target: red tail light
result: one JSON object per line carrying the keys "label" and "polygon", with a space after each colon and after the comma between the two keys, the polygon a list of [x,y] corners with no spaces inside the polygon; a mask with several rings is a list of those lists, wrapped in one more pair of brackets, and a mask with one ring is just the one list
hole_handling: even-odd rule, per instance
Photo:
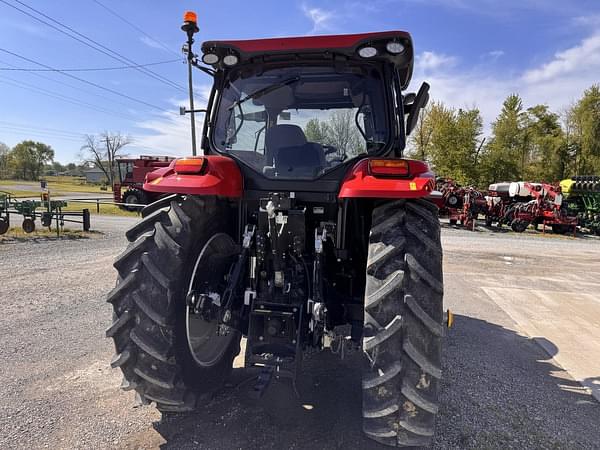
{"label": "red tail light", "polygon": [[174,169],[176,173],[181,174],[197,174],[201,173],[205,166],[206,162],[205,158],[201,157],[190,157],[186,158],[177,159],[175,163]]}
{"label": "red tail light", "polygon": [[369,171],[371,175],[382,177],[405,177],[409,175],[409,164],[407,161],[400,159],[369,159]]}

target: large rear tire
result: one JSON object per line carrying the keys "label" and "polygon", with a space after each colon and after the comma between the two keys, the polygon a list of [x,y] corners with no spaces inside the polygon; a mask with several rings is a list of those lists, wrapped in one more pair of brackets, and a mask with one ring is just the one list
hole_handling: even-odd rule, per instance
{"label": "large rear tire", "polygon": [[[122,202],[129,205],[137,204],[140,205],[146,205],[149,203],[147,194],[143,191],[139,189],[133,188],[129,188],[122,196]],[[142,208],[133,206],[132,206],[123,206],[124,209],[128,211],[136,211]]]}
{"label": "large rear tire", "polygon": [[[194,409],[199,396],[218,388],[231,371],[233,359],[239,352],[240,335],[236,334],[210,364],[199,365],[190,350],[187,329],[188,308],[186,298],[199,256],[213,237],[228,232],[227,227],[233,222],[223,203],[212,198],[172,197],[148,206],[141,214],[145,217],[125,234],[131,243],[113,264],[119,273],[116,287],[110,293],[107,300],[114,307],[113,322],[105,334],[114,340],[116,352],[110,366],[122,369],[124,377],[122,388],[126,390],[135,389],[141,403],[155,402],[160,411],[188,411]],[[211,273],[211,267],[203,267],[203,273]]]}
{"label": "large rear tire", "polygon": [[367,436],[383,444],[394,446],[421,446],[430,444],[434,433],[435,418],[438,411],[438,396],[441,374],[441,345],[444,332],[443,319],[442,251],[440,241],[440,229],[436,206],[424,200],[407,201],[401,200],[375,207],[372,217],[367,268],[363,349],[366,356],[366,366],[363,377],[363,428]]}

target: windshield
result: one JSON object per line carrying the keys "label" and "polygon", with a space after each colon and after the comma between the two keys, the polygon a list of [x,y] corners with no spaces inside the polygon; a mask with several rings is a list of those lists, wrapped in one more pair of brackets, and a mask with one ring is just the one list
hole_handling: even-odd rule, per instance
{"label": "windshield", "polygon": [[118,167],[120,182],[123,183],[124,181],[133,177],[133,162],[118,161],[117,163]]}
{"label": "windshield", "polygon": [[234,74],[228,80],[222,93],[213,134],[213,141],[219,151],[226,152],[235,156],[268,178],[314,178],[339,165],[362,154],[376,152],[386,144],[388,136],[382,77],[377,70],[364,67],[345,67],[341,70],[330,67],[294,67],[268,70],[258,74]]}

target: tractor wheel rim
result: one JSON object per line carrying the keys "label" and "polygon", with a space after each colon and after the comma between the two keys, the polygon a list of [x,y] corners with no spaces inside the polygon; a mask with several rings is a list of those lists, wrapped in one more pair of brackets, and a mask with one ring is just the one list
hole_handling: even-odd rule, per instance
{"label": "tractor wheel rim", "polygon": [[24,219],[22,226],[23,230],[27,233],[32,233],[35,229],[35,222],[31,219]]}
{"label": "tractor wheel rim", "polygon": [[4,234],[8,231],[9,227],[9,225],[8,221],[7,221],[2,218],[0,218],[0,235],[3,234]]}
{"label": "tractor wheel rim", "polygon": [[[223,295],[225,280],[236,252],[235,245],[231,237],[224,233],[217,233],[208,240],[197,258],[189,285],[187,299],[193,291],[204,293],[211,292]],[[205,367],[210,367],[218,364],[233,340],[238,338],[239,332],[233,328],[228,328],[228,334],[218,335],[220,314],[214,315],[210,321],[193,311],[193,307],[186,304],[186,333],[189,350],[193,358],[198,365]]]}
{"label": "tractor wheel rim", "polygon": [[125,202],[123,203],[130,204],[138,204],[137,197],[135,194],[130,194],[125,198]]}

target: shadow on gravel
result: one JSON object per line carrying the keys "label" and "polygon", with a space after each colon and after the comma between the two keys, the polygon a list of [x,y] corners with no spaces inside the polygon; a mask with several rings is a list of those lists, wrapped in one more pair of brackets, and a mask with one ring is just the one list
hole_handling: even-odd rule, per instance
{"label": "shadow on gravel", "polygon": [[587,234],[580,231],[576,232],[575,236],[571,233],[561,234],[553,233],[548,227],[545,232],[542,231],[541,226],[537,229],[529,228],[525,232],[521,233],[514,232],[510,227],[506,225],[501,227],[495,225],[491,226],[486,226],[479,220],[474,230],[470,229],[458,224],[452,225],[445,221],[444,222],[440,222],[441,228],[449,230],[457,230],[468,231],[476,233],[488,233],[502,235],[507,234],[517,236],[539,236],[568,239],[579,239],[592,241],[596,241],[600,240],[600,237],[593,234]]}
{"label": "shadow on gravel", "polygon": [[[480,448],[493,449],[518,448],[596,448],[600,439],[600,406],[579,384],[567,377],[535,340],[555,353],[559,350],[549,341],[524,337],[500,326],[473,318],[457,315],[454,326],[447,337],[444,358],[444,376],[434,449]],[[297,399],[288,382],[274,382],[260,401],[248,398],[253,385],[248,379],[255,374],[245,369],[235,369],[227,387],[196,413],[167,416],[153,426],[166,441],[160,448],[165,449],[201,448],[206,449],[371,449],[385,448],[365,438],[361,431],[360,355],[356,354],[342,361],[335,355],[325,352],[305,361],[304,371],[298,384],[301,399]]]}
{"label": "shadow on gravel", "polygon": [[455,316],[456,322],[446,341],[443,385],[435,448],[536,449],[541,448],[574,449],[596,449],[600,440],[600,403],[550,359],[560,351],[553,343],[542,337],[529,338],[498,325],[466,316]]}

